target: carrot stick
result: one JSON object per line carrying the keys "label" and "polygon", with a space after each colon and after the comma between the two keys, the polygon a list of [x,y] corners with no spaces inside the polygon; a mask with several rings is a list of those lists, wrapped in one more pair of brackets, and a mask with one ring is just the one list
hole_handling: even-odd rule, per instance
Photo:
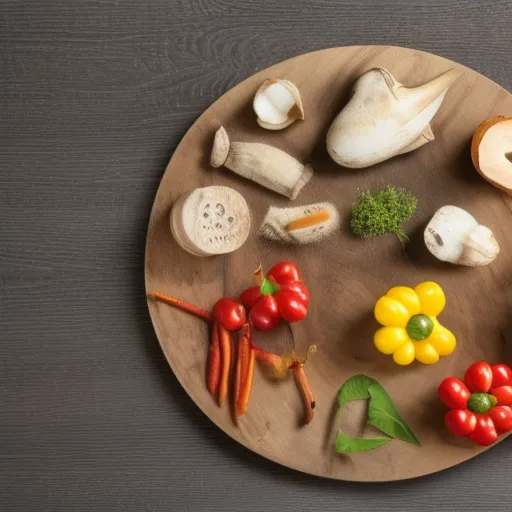
{"label": "carrot stick", "polygon": [[211,343],[210,343],[207,368],[207,389],[214,398],[217,397],[217,393],[219,388],[221,364],[221,355],[219,339],[218,326],[217,322],[214,322],[212,330]]}
{"label": "carrot stick", "polygon": [[213,322],[214,318],[212,313],[189,303],[180,299],[166,295],[157,291],[149,295],[154,299],[158,301],[180,309],[196,316],[209,323]]}
{"label": "carrot stick", "polygon": [[239,357],[239,343],[237,339],[237,343],[233,343],[233,379],[231,403],[232,407],[231,406],[232,418],[236,426],[237,424],[237,416],[236,407],[238,399],[240,386],[241,368],[241,361]]}
{"label": "carrot stick", "polygon": [[286,229],[287,231],[291,231],[299,229],[302,229],[316,225],[326,221],[330,219],[331,215],[329,211],[325,210],[321,210],[310,214],[296,219],[287,224]]}
{"label": "carrot stick", "polygon": [[252,388],[253,378],[254,372],[255,352],[251,347],[248,360],[247,369],[245,373],[245,378],[242,386],[241,384],[237,405],[237,415],[242,415],[246,412]]}
{"label": "carrot stick", "polygon": [[306,413],[304,420],[304,424],[308,424],[312,420],[314,415],[315,401],[313,394],[305,373],[303,364],[296,364],[292,367],[293,369],[298,383],[303,395]]}
{"label": "carrot stick", "polygon": [[221,364],[220,377],[218,396],[218,403],[221,407],[228,393],[231,362],[231,340],[229,332],[219,323],[217,323],[218,329],[218,335],[220,343]]}
{"label": "carrot stick", "polygon": [[240,331],[236,345],[235,358],[235,367],[233,387],[233,396],[234,400],[233,405],[234,405],[233,409],[235,418],[237,417],[237,408],[238,400],[240,395],[240,391],[242,380],[242,373],[243,371],[242,366],[245,356],[242,354],[246,351],[247,343],[245,338],[247,337],[249,328],[246,324],[241,332]]}
{"label": "carrot stick", "polygon": [[235,374],[235,385],[237,389],[235,409],[236,416],[243,414],[242,410],[244,409],[243,402],[246,391],[244,391],[246,384],[249,368],[251,351],[250,328],[248,324],[246,324],[240,333],[238,341],[237,356],[237,364]]}

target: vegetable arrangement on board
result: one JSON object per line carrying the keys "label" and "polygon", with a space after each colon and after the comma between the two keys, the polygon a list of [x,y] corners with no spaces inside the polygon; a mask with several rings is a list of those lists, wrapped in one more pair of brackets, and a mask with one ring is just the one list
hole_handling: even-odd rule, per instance
{"label": "vegetable arrangement on board", "polygon": [[[294,322],[301,320],[306,316],[309,302],[309,293],[303,282],[298,267],[289,262],[278,262],[264,277],[261,265],[255,273],[261,285],[244,290],[238,302],[225,296],[216,302],[211,312],[160,292],[154,292],[151,296],[156,300],[188,312],[212,325],[211,340],[209,347],[206,382],[208,390],[221,407],[228,394],[231,385],[233,390],[233,410],[235,418],[246,413],[252,387],[255,360],[259,360],[272,378],[278,379],[286,377],[290,371],[294,373],[303,396],[305,407],[304,424],[309,423],[314,417],[315,400],[304,369],[309,353],[316,351],[316,345],[311,345],[306,355],[301,356],[293,352],[282,355],[271,353],[256,346],[253,341],[251,331],[252,327],[265,331],[275,328],[281,321]],[[233,344],[231,333],[237,333],[237,342]],[[231,360],[231,353],[235,354],[234,365]],[[251,312],[247,315],[246,309]]]}
{"label": "vegetable arrangement on board", "polygon": [[[254,273],[258,284],[243,290],[238,299],[221,297],[209,311],[159,292],[152,293],[151,298],[191,313],[211,325],[211,338],[208,351],[206,387],[220,407],[231,396],[234,419],[241,417],[247,410],[252,388],[256,361],[270,378],[280,380],[293,373],[300,388],[305,408],[303,424],[308,424],[313,418],[316,403],[304,367],[316,344],[301,355],[295,351],[279,355],[262,349],[253,342],[252,330],[270,331],[283,322],[299,322],[307,316],[310,296],[297,265],[281,260],[265,274],[261,265]],[[326,144],[329,155],[339,165],[352,168],[364,168],[417,149],[435,139],[430,123],[440,107],[448,90],[462,74],[458,69],[451,69],[420,86],[409,88],[397,81],[390,71],[380,67],[369,70],[356,80],[351,99],[334,120],[327,133]],[[417,361],[430,366],[453,353],[457,344],[456,336],[436,319],[446,307],[444,288],[434,282],[426,280],[415,287],[395,286],[377,300],[373,310],[375,319],[380,326],[374,336],[374,345],[381,354],[391,355],[396,365],[405,366]],[[450,410],[446,413],[445,422],[449,432],[486,447],[512,430],[512,370],[508,365],[477,362],[469,367],[463,380],[453,377],[445,378],[438,389],[439,397]],[[236,191],[227,187],[207,187],[194,190],[180,197],[171,210],[170,221],[173,236],[183,249],[196,256],[210,256],[229,253],[242,246],[250,232],[250,211],[245,199]],[[313,176],[313,169],[282,150],[267,144],[248,142],[231,142],[226,130],[221,125],[215,133],[210,162],[213,168],[223,167],[293,201]],[[433,256],[443,262],[473,267],[489,265],[501,251],[493,232],[462,208],[446,205],[436,210],[424,231],[424,243]],[[355,438],[338,429],[335,446],[339,454],[351,454],[381,447],[394,438],[420,447],[420,442],[398,412],[389,394],[376,380],[364,375],[356,375],[347,380],[338,391],[338,423],[345,405],[352,400],[368,400],[368,423],[389,437]],[[349,223],[353,235],[365,239],[388,234],[396,235],[403,247],[410,241],[403,225],[417,213],[418,201],[412,192],[400,186],[388,185],[378,190],[360,190],[351,208]],[[325,202],[289,207],[270,206],[258,233],[269,241],[301,245],[320,242],[340,229],[340,217],[336,204]],[[512,117],[495,117],[482,123],[474,134],[471,151],[474,166],[483,177],[499,188],[512,194]],[[304,118],[304,108],[298,87],[288,80],[276,78],[264,81],[255,93],[253,107],[258,125],[267,130],[282,130]]]}

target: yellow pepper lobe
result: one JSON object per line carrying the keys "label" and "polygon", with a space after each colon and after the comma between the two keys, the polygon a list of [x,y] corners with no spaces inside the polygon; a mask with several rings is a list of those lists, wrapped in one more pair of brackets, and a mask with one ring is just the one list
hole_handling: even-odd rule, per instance
{"label": "yellow pepper lobe", "polygon": [[433,364],[439,362],[439,354],[431,344],[427,341],[421,341],[415,343],[415,351],[416,359],[420,362],[424,364]]}
{"label": "yellow pepper lobe", "polygon": [[433,331],[430,337],[426,341],[430,343],[438,353],[441,356],[446,356],[451,354],[455,350],[456,346],[456,339],[453,333],[444,327],[437,322],[437,325],[435,322]]}
{"label": "yellow pepper lobe", "polygon": [[444,293],[441,287],[436,282],[422,282],[414,289],[419,299],[422,313],[429,316],[438,316],[443,310],[446,304],[446,301]]}
{"label": "yellow pepper lobe", "polygon": [[397,300],[403,304],[407,309],[411,317],[412,316],[420,313],[420,301],[418,296],[412,288],[399,286],[392,288],[387,292],[386,296],[393,298]]}
{"label": "yellow pepper lobe", "polygon": [[414,361],[415,357],[415,349],[414,345],[412,341],[408,341],[399,348],[393,353],[393,358],[396,363],[400,365],[409,365]]}
{"label": "yellow pepper lobe", "polygon": [[395,352],[396,350],[409,341],[407,334],[404,328],[396,327],[382,327],[375,333],[374,340],[376,348],[382,353],[389,355]]}
{"label": "yellow pepper lobe", "polygon": [[376,320],[382,325],[388,327],[400,327],[405,328],[410,317],[410,315],[406,307],[396,299],[386,296],[382,296],[377,302],[375,306],[374,313]]}

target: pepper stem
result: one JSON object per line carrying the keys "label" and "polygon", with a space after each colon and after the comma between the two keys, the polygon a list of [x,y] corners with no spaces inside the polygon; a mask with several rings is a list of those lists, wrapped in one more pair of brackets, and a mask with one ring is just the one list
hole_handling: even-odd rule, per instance
{"label": "pepper stem", "polygon": [[295,358],[295,362],[304,365],[308,360],[309,356],[317,351],[317,346],[313,344],[308,347],[308,348],[306,352],[300,355],[296,355]]}
{"label": "pepper stem", "polygon": [[260,263],[259,267],[254,273],[258,281],[260,289],[260,293],[263,295],[274,295],[279,289],[278,285],[270,280],[266,278],[261,263]]}
{"label": "pepper stem", "polygon": [[258,268],[254,271],[254,276],[255,274],[258,283],[261,287],[265,278],[265,277],[263,269],[262,264],[260,263]]}

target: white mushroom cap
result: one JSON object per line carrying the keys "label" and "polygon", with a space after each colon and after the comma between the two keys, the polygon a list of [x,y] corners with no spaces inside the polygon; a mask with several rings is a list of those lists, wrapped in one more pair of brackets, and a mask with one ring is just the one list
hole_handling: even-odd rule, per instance
{"label": "white mushroom cap", "polygon": [[253,102],[253,107],[257,117],[258,124],[264,128],[272,130],[279,130],[288,126],[298,119],[304,119],[304,113],[299,91],[295,85],[288,80],[276,79],[268,79],[259,88],[256,93]]}
{"label": "white mushroom cap", "polygon": [[427,226],[424,233],[424,239],[427,247],[433,255],[442,261],[469,266],[480,266],[489,264],[495,259],[499,252],[499,246],[491,230],[485,226],[479,225],[476,219],[466,211],[457,207],[448,205],[442,207],[436,212]]}

